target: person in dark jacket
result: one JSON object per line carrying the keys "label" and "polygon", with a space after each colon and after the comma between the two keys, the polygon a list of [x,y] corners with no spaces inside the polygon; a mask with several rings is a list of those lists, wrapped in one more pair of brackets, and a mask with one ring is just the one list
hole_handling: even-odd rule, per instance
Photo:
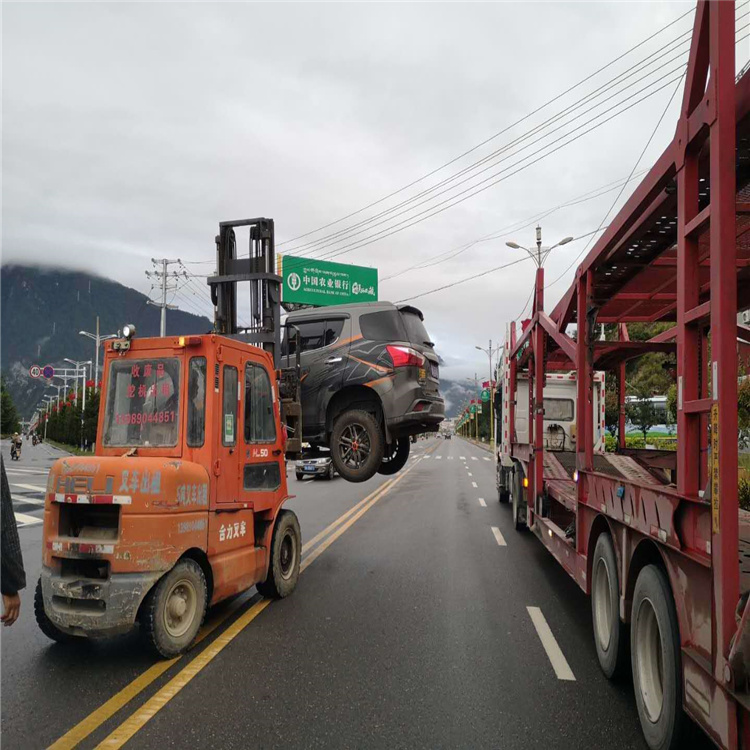
{"label": "person in dark jacket", "polygon": [[3,603],[3,613],[0,619],[4,626],[11,626],[17,620],[20,613],[20,597],[18,591],[26,587],[26,580],[17,526],[6,472],[2,456],[0,456],[0,468],[1,478],[0,483],[1,505],[0,530],[1,535],[0,544],[1,573],[0,578],[0,586]]}

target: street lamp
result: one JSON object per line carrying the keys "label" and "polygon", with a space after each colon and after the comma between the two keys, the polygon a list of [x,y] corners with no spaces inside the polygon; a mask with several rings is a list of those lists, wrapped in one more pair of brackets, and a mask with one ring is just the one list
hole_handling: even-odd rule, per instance
{"label": "street lamp", "polygon": [[490,338],[488,349],[475,344],[474,348],[487,354],[489,359],[489,377],[490,399],[490,444],[492,445],[495,439],[494,420],[494,392],[495,388],[494,383],[493,356],[499,352],[501,348],[500,343],[494,350],[492,346],[492,341]]}
{"label": "street lamp", "polygon": [[99,318],[97,315],[96,322],[96,334],[85,331],[79,331],[79,335],[85,336],[95,341],[95,376],[94,380],[96,388],[99,381],[99,365],[100,357],[99,355],[101,342],[111,339],[117,338],[117,334],[112,334],[100,335],[99,330]]}
{"label": "street lamp", "polygon": [[530,249],[515,242],[511,241],[506,242],[507,246],[513,249],[523,249],[534,261],[538,268],[541,268],[547,257],[552,250],[560,246],[567,244],[576,238],[570,236],[566,237],[554,245],[546,248],[542,248],[542,231],[540,226],[536,226],[536,250]]}

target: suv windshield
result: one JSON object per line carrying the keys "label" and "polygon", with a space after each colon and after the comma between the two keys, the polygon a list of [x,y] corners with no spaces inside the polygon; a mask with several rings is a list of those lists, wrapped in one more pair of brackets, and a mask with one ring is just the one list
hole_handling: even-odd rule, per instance
{"label": "suv windshield", "polygon": [[152,359],[124,359],[112,363],[109,372],[104,429],[103,446],[124,446],[163,447],[176,446],[178,435],[180,371],[180,360],[176,358],[156,358]]}

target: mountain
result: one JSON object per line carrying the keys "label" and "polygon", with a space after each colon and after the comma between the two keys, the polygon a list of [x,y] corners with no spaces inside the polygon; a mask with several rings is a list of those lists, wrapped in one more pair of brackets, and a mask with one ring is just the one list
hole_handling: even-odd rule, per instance
{"label": "mountain", "polygon": [[450,419],[456,417],[461,411],[464,404],[473,398],[477,398],[478,395],[475,387],[469,383],[447,379],[441,376],[440,381],[440,392],[445,400],[445,407],[446,417]]}
{"label": "mountain", "polygon": [[[96,315],[100,318],[101,334],[115,333],[126,323],[134,323],[139,336],[158,336],[160,327],[160,309],[146,304],[148,298],[142,293],[111,280],[84,273],[48,267],[4,265],[0,272],[2,334],[0,338],[0,365],[9,390],[21,416],[28,419],[45,391],[45,381],[32,379],[28,371],[32,364],[70,367],[63,359],[93,360],[95,345],[91,339],[78,335],[81,330],[96,332]],[[170,309],[167,313],[167,335],[175,335],[208,332],[212,326],[208,318]]]}

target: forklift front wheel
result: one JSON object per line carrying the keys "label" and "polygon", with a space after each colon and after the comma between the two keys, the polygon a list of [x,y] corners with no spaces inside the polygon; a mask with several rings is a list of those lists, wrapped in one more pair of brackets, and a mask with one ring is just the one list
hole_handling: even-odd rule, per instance
{"label": "forklift front wheel", "polygon": [[204,573],[198,563],[191,559],[184,558],[159,580],[147,595],[142,604],[140,622],[142,634],[151,648],[164,658],[171,658],[185,651],[193,642],[203,621],[207,607],[207,587]]}
{"label": "forklift front wheel", "polygon": [[278,515],[273,534],[271,546],[271,558],[269,562],[269,568],[266,580],[257,584],[257,589],[265,598],[283,598],[292,593],[296,586],[299,577],[301,552],[302,548],[300,526],[295,513],[289,510],[281,510]]}

